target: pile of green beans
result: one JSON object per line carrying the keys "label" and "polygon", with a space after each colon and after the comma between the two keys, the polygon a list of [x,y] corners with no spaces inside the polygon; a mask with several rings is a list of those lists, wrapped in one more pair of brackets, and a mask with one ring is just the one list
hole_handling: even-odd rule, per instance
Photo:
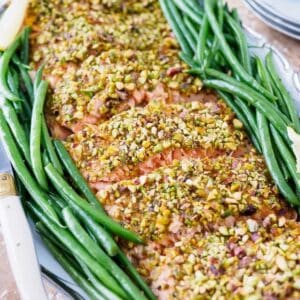
{"label": "pile of green beans", "polygon": [[300,134],[300,123],[295,104],[278,75],[272,56],[272,52],[268,53],[264,60],[251,56],[246,37],[236,10],[230,11],[222,0],[204,0],[204,5],[196,4],[188,5],[186,0],[160,0],[161,7],[171,28],[174,32],[182,51],[179,56],[190,66],[189,73],[201,78],[205,87],[214,89],[235,113],[242,123],[258,152],[264,155],[267,167],[274,181],[281,193],[289,203],[300,211],[300,175],[297,171],[296,159],[291,146],[291,142],[288,136],[287,128],[290,127]]}
{"label": "pile of green beans", "polygon": [[62,142],[51,138],[43,112],[48,90],[48,84],[43,78],[43,65],[36,73],[34,80],[30,79],[28,62],[29,58],[29,28],[25,28],[13,44],[0,55],[0,128],[1,140],[4,144],[16,174],[17,187],[28,213],[36,225],[36,229],[55,258],[77,283],[84,289],[91,299],[112,299],[119,300],[123,299],[142,300],[157,299],[117,244],[114,238],[119,237],[134,243],[144,243],[135,233],[126,229],[109,217],[77,168]]}

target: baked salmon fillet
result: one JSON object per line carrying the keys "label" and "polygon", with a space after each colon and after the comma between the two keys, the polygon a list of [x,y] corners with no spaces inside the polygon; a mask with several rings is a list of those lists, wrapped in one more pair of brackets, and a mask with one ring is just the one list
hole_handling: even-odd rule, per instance
{"label": "baked salmon fillet", "polygon": [[33,1],[30,13],[27,22],[33,29],[32,36],[33,64],[37,66],[46,62],[45,75],[53,89],[53,94],[48,103],[49,111],[54,117],[56,128],[54,133],[62,138],[72,131],[79,131],[85,123],[95,124],[110,117],[115,114],[137,105],[143,106],[153,99],[172,102],[180,101],[184,98],[202,97],[197,94],[201,88],[201,80],[190,76],[185,71],[188,67],[178,58],[178,45],[162,15],[157,1],[148,0],[144,1],[50,1],[46,3],[39,1]]}
{"label": "baked salmon fillet", "polygon": [[242,124],[221,99],[202,89],[201,81],[186,72],[188,68],[180,59],[178,45],[164,18],[157,0],[87,0],[83,1],[59,0],[44,1],[32,0],[27,22],[33,29],[31,36],[32,52],[31,62],[34,69],[45,63],[45,78],[50,81],[51,91],[47,104],[47,118],[54,137],[62,139],[75,162],[110,216],[127,228],[134,231],[144,239],[145,245],[136,245],[120,240],[123,249],[160,300],[241,299],[300,299],[300,228],[296,212],[285,204],[271,179],[262,156],[256,152],[247,137]]}

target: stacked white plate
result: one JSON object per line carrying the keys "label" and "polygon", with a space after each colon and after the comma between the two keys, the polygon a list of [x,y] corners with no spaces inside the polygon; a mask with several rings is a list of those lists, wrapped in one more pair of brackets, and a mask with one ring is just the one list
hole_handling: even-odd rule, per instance
{"label": "stacked white plate", "polygon": [[245,0],[245,2],[252,11],[261,19],[270,26],[279,31],[296,39],[300,40],[300,0]]}

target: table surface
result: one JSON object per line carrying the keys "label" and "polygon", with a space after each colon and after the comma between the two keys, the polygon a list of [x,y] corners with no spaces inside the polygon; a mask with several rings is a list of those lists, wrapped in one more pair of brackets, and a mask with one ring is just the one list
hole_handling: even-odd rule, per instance
{"label": "table surface", "polygon": [[[300,47],[300,42],[292,39],[268,27],[255,16],[245,5],[242,0],[228,0],[229,6],[237,8],[240,14],[242,20],[245,25],[253,29],[264,36],[268,42],[269,42],[282,52],[285,56],[295,71],[300,72],[300,58],[298,54]],[[9,265],[7,258],[5,246],[1,234],[1,225],[0,228],[0,296],[0,300],[20,300],[16,287]],[[68,299],[63,293],[58,291],[52,283],[45,279],[44,278],[45,285],[49,295],[49,299]]]}

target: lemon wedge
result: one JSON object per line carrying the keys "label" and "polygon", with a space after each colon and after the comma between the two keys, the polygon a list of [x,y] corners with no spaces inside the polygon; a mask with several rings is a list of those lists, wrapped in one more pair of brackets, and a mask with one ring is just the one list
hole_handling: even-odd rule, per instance
{"label": "lemon wedge", "polygon": [[12,0],[10,4],[6,10],[5,10],[0,18],[0,50],[4,50],[13,42],[21,28],[25,18],[27,9],[29,4],[29,0]]}
{"label": "lemon wedge", "polygon": [[297,173],[299,173],[300,175],[300,135],[296,133],[294,129],[290,127],[287,127],[287,130],[290,141],[291,139],[292,144],[291,144],[294,155],[295,155],[297,164],[296,165]]}

